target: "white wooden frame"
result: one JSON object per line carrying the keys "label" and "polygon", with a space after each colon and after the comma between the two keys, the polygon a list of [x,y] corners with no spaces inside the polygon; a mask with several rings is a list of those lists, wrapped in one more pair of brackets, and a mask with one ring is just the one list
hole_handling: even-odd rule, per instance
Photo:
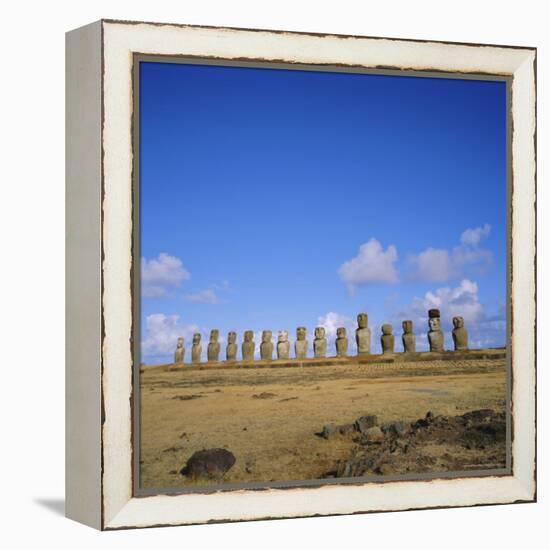
{"label": "white wooden frame", "polygon": [[[535,347],[536,163],[536,49],[528,48],[374,38],[123,22],[103,20],[67,33],[67,400],[66,510],[69,517],[100,529],[106,529],[320,515],[533,501],[536,497],[535,393],[536,387]],[[132,490],[132,206],[132,67],[133,53],[330,65],[512,76],[512,284],[513,472],[510,476],[373,483],[288,489],[242,490],[204,494],[161,495],[133,498]]]}

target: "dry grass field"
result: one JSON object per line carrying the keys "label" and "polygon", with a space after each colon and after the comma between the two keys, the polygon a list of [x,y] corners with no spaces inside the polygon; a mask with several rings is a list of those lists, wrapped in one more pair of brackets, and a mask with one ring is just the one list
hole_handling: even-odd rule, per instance
{"label": "dry grass field", "polygon": [[[284,368],[198,368],[161,366],[141,369],[141,432],[140,471],[142,488],[172,488],[219,483],[208,479],[191,480],[179,472],[194,452],[211,448],[224,448],[235,454],[236,462],[223,478],[222,483],[260,482],[316,479],[329,476],[338,469],[338,464],[364,450],[357,438],[344,435],[327,439],[316,435],[326,424],[349,424],[362,415],[377,415],[379,425],[396,421],[413,423],[431,411],[434,416],[452,417],[480,409],[491,409],[497,413],[504,413],[506,401],[506,360],[501,355],[487,358],[360,364],[351,360],[348,364]],[[502,441],[487,454],[484,446],[446,444],[440,435],[428,444],[423,440],[423,459],[411,462],[404,453],[393,459],[393,469],[378,468],[377,473],[405,472],[428,471],[453,469],[439,457],[462,456],[465,469],[503,467],[505,446]]]}

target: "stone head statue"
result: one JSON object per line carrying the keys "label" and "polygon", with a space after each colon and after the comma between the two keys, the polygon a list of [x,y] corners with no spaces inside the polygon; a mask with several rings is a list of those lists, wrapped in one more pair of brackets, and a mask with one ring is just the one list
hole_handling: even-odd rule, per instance
{"label": "stone head statue", "polygon": [[243,342],[241,346],[242,350],[242,357],[243,361],[253,361],[255,352],[254,334],[252,330],[248,330],[244,332],[244,338]]}
{"label": "stone head statue", "polygon": [[262,341],[260,347],[260,355],[261,359],[266,360],[271,360],[272,358],[273,351],[272,334],[272,330],[264,330],[262,333]]}
{"label": "stone head statue", "polygon": [[201,342],[201,334],[196,332],[193,336],[192,355],[192,362],[195,363],[199,363],[201,360],[202,347]]}
{"label": "stone head statue", "polygon": [[278,333],[277,354],[278,359],[288,359],[290,351],[290,343],[288,340],[288,331],[284,330],[279,330]]}
{"label": "stone head statue", "polygon": [[325,328],[321,326],[315,328],[314,335],[315,335],[314,342],[314,357],[325,357],[327,350],[327,341],[325,336],[326,334]]}
{"label": "stone head statue", "polygon": [[464,320],[462,316],[453,317],[453,322],[454,328],[452,334],[454,345],[456,351],[468,350],[468,332],[464,326]]}
{"label": "stone head statue", "polygon": [[304,327],[298,327],[296,333],[297,340],[302,341],[306,339],[306,328]]}
{"label": "stone head statue", "polygon": [[358,328],[367,328],[368,326],[368,317],[367,313],[359,313],[357,317],[357,320]]}
{"label": "stone head statue", "polygon": [[207,350],[207,355],[208,361],[218,361],[219,359],[220,345],[218,341],[219,334],[219,330],[213,328],[210,333],[210,339]]}
{"label": "stone head statue", "polygon": [[392,333],[392,325],[388,324],[383,324],[382,327],[381,345],[383,354],[394,354],[394,347],[395,339]]}
{"label": "stone head statue", "polygon": [[462,316],[457,316],[453,317],[453,322],[454,328],[463,328],[464,326],[464,320]]}
{"label": "stone head statue", "polygon": [[236,345],[237,337],[237,333],[231,330],[228,334],[226,350],[226,360],[231,361],[236,360],[237,352],[237,343]]}
{"label": "stone head statue", "polygon": [[342,356],[347,356],[348,348],[348,343],[349,345],[348,339],[346,335],[346,327],[337,327],[337,337],[335,342],[336,348],[336,352],[337,356],[344,357]]}
{"label": "stone head statue", "polygon": [[180,363],[180,364],[184,362],[184,356],[185,352],[184,345],[184,339],[183,337],[179,337],[178,336],[176,349],[174,355],[174,363]]}
{"label": "stone head statue", "polygon": [[429,322],[428,342],[429,340],[430,351],[436,352],[440,352],[444,351],[444,336],[441,330],[440,315],[439,309],[430,309],[428,312],[429,317],[428,324]]}
{"label": "stone head statue", "polygon": [[406,320],[402,322],[403,331],[402,340],[404,352],[407,353],[416,352],[416,336],[413,332],[413,322],[410,320]]}

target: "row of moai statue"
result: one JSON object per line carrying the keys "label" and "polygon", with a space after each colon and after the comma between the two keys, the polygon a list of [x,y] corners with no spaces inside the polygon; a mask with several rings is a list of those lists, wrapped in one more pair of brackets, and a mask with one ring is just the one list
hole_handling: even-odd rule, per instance
{"label": "row of moai statue", "polygon": [[[429,327],[428,338],[430,350],[434,352],[444,351],[444,337],[441,327],[439,310],[432,308],[429,312]],[[357,318],[358,327],[355,332],[358,355],[370,354],[371,331],[368,325],[368,317],[366,313],[360,313]],[[452,333],[455,350],[468,350],[468,336],[462,317],[453,317],[454,328]],[[306,327],[297,327],[294,349],[296,359],[306,359],[309,346]],[[413,331],[413,323],[410,319],[402,322],[403,329],[402,340],[404,353],[416,352],[416,336]],[[315,358],[323,358],[327,356],[327,343],[325,327],[315,327],[313,349]],[[256,348],[253,330],[244,331],[244,339],[241,347],[242,361],[254,361]],[[210,333],[210,339],[207,349],[207,362],[219,362],[221,349],[218,329],[213,329]],[[272,360],[275,346],[272,341],[272,330],[263,330],[260,348],[260,360]],[[395,341],[392,325],[386,323],[382,326],[381,345],[383,354],[394,353]],[[276,348],[277,359],[290,359],[290,344],[287,330],[279,330]],[[337,328],[335,344],[337,357],[348,356],[349,342],[345,326]],[[236,361],[238,349],[236,332],[230,331],[228,335],[226,350],[226,361]],[[201,333],[196,333],[193,337],[191,356],[192,364],[201,362],[202,350]],[[177,341],[177,345],[174,359],[176,363],[183,363],[185,353],[184,338],[180,337]]]}

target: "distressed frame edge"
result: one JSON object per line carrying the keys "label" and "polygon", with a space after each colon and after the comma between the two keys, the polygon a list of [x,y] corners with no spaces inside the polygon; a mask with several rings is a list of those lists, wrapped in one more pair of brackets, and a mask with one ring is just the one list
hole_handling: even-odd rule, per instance
{"label": "distressed frame edge", "polygon": [[[143,506],[147,507],[146,502],[152,503],[156,499],[169,498],[173,504],[175,499],[193,497],[197,495],[179,495],[170,497],[162,496],[150,497],[128,498],[123,506],[113,514],[111,510],[107,519],[101,526],[105,529],[117,529],[133,527],[141,527],[165,525],[172,525],[218,521],[236,521],[258,519],[266,519],[274,516],[231,517],[198,521],[182,519],[165,523],[153,522],[137,523],[131,519],[132,515],[143,513]],[[532,449],[532,467],[528,464],[521,466],[521,476],[517,476],[517,469],[513,475],[502,481],[513,479],[516,483],[510,486],[511,493],[508,499],[494,501],[486,497],[483,502],[455,503],[442,507],[467,506],[514,502],[528,502],[536,499],[536,449]],[[513,101],[518,101],[518,96],[515,92],[520,91],[523,85],[530,89],[532,83],[532,93],[528,93],[524,105],[527,111],[534,110],[536,103],[536,81],[535,77],[536,51],[530,48],[522,48],[522,55],[523,62],[511,73],[514,78],[514,88]],[[536,153],[532,137],[536,139],[536,116],[528,121],[528,126],[525,135],[529,135],[530,128],[532,129],[531,146],[527,143],[527,138],[522,136],[513,138],[513,157],[514,175],[518,156],[522,156],[522,148],[526,151],[528,158],[532,154],[533,165],[529,167],[524,167],[525,175],[525,183],[520,183],[522,180],[514,181],[514,186],[518,188],[518,184],[527,187],[526,191],[531,191],[529,197],[536,201],[536,191],[535,187],[536,175]],[[532,290],[533,302],[525,306],[531,308],[527,315],[533,322],[531,327],[525,330],[532,332],[536,324],[536,311],[535,294],[536,288],[534,287],[535,275],[533,270],[531,281],[527,281],[528,290]],[[373,511],[385,511],[382,508],[369,509],[350,511],[326,513],[308,513],[303,516],[294,512],[290,515],[278,515],[274,517],[303,517],[315,515],[329,515],[355,513],[365,513]],[[527,255],[534,259],[536,252],[536,228],[531,223],[524,229],[532,238],[528,238],[530,245]],[[533,401],[528,408],[527,416],[534,411],[532,418],[533,422],[531,436],[536,434],[535,428],[536,424],[536,413]],[[525,381],[527,388],[535,389],[536,379],[533,371],[533,379]],[[516,262],[514,269],[514,282],[523,275],[521,270],[516,273],[518,262]],[[442,506],[429,504],[425,506],[414,506],[413,509],[433,508]],[[319,490],[326,491],[328,487],[309,489],[300,489],[296,491],[308,491]],[[299,36],[310,36],[306,33],[293,33]],[[535,438],[526,438],[529,444]],[[394,39],[398,42],[407,42],[407,40]],[[533,171],[533,179],[529,176],[529,171]],[[184,26],[185,29],[193,29],[193,26]],[[457,482],[462,483],[468,480],[457,480]],[[534,222],[534,216],[531,216],[530,222]],[[515,247],[512,253],[514,258],[516,251]],[[284,496],[290,496],[287,489]],[[216,28],[211,28],[212,32],[216,32]],[[247,491],[240,491],[236,493],[247,493]],[[517,398],[514,404],[519,404]],[[514,227],[518,226],[517,219]],[[397,511],[399,507],[391,509]],[[531,371],[532,365],[528,365]],[[239,34],[242,31],[236,30]],[[515,337],[515,330],[512,336]],[[531,160],[527,158],[527,163]],[[390,484],[395,487],[395,483]],[[273,31],[264,31],[268,33]]]}
{"label": "distressed frame edge", "polygon": [[66,33],[65,38],[65,89],[66,93],[65,128],[66,169],[65,184],[66,299],[65,312],[66,351],[65,368],[65,516],[97,529],[103,528],[102,507],[102,447],[101,434],[102,412],[101,379],[102,301],[101,248],[102,142],[101,138],[102,112],[102,21],[98,21]]}

